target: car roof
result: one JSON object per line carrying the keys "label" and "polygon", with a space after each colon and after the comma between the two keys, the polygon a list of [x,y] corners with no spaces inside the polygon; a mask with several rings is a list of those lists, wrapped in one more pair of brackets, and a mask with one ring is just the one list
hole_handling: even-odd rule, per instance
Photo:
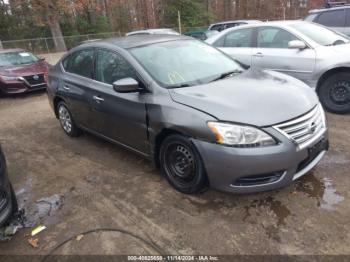
{"label": "car roof", "polygon": [[154,29],[148,29],[132,31],[127,33],[126,35],[141,34],[143,33],[146,34],[148,33],[149,34],[160,32],[167,31],[172,31],[177,33],[176,31],[171,28],[158,28]]}
{"label": "car roof", "polygon": [[211,24],[211,26],[218,25],[233,23],[238,23],[242,22],[250,24],[248,23],[258,23],[263,21],[257,20],[231,20],[229,21],[225,21]]}
{"label": "car roof", "polygon": [[220,32],[220,34],[224,34],[226,32],[238,30],[246,28],[262,27],[267,26],[274,26],[285,27],[293,24],[300,23],[308,23],[308,22],[301,20],[281,20],[279,21],[274,21],[258,23],[254,23],[238,26],[240,27],[234,27],[226,29]]}
{"label": "car roof", "polygon": [[336,10],[340,10],[350,8],[350,4],[346,5],[342,5],[331,7],[326,8],[314,9],[309,11],[309,14],[320,13],[330,11]]}
{"label": "car roof", "polygon": [[13,49],[0,49],[0,53],[4,53],[19,52],[24,52],[25,50],[17,48]]}
{"label": "car roof", "polygon": [[127,37],[123,37],[106,39],[80,45],[80,47],[92,47],[109,45],[110,46],[114,46],[125,49],[128,49],[136,47],[159,43],[171,41],[184,40],[193,40],[193,38],[187,36],[181,35],[180,35],[158,34],[160,35],[153,34],[149,34],[151,35],[132,35]]}

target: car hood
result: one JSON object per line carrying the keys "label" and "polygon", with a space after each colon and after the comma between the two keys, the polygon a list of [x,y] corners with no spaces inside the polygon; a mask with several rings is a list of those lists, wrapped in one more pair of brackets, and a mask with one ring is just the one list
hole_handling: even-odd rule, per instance
{"label": "car hood", "polygon": [[0,67],[0,75],[9,76],[16,76],[20,77],[21,76],[32,75],[47,72],[48,70],[48,64],[44,61],[40,61],[30,64],[20,65],[16,66],[12,66]]}
{"label": "car hood", "polygon": [[173,89],[169,91],[171,96],[174,101],[207,113],[222,121],[227,121],[263,127],[274,125],[295,118],[308,112],[318,103],[318,99],[314,91],[309,87],[297,79],[275,72],[269,71],[249,70],[237,76],[203,85],[185,88]]}

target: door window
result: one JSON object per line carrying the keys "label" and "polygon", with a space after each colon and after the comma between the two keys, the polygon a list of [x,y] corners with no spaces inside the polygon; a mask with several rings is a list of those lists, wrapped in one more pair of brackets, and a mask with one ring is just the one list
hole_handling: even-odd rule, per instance
{"label": "door window", "polygon": [[346,21],[346,25],[344,26],[349,27],[350,27],[350,9],[347,9]]}
{"label": "door window", "polygon": [[96,67],[96,80],[108,84],[112,84],[116,81],[126,78],[132,78],[136,79],[136,73],[133,67],[120,55],[110,51],[102,50],[98,50],[97,62]]}
{"label": "door window", "polygon": [[74,53],[65,59],[62,64],[64,69],[68,72],[82,76],[88,78],[93,78],[94,66],[94,50],[92,49],[88,49],[86,50],[78,51]]}
{"label": "door window", "polygon": [[328,11],[323,13],[322,12],[318,18],[318,23],[330,27],[344,27],[345,23],[345,10],[343,9],[344,10],[340,10]]}
{"label": "door window", "polygon": [[220,24],[212,26],[210,30],[215,30],[220,32],[224,29],[224,25],[223,24]]}
{"label": "door window", "polygon": [[295,36],[288,32],[282,29],[278,28],[271,27],[267,27],[265,28],[261,28],[258,30],[257,41],[257,47],[262,48],[288,48],[288,43],[293,40],[298,40]]}
{"label": "door window", "polygon": [[224,47],[251,47],[252,38],[252,34],[253,30],[251,29],[244,29],[236,31],[227,34],[224,41]]}

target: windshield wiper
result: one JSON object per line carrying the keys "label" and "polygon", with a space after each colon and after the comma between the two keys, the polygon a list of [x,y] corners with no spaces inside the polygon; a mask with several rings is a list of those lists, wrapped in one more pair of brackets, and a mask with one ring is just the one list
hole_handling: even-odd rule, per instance
{"label": "windshield wiper", "polygon": [[180,84],[178,85],[171,85],[166,87],[169,89],[174,89],[179,88],[190,87],[190,85],[188,84]]}
{"label": "windshield wiper", "polygon": [[212,82],[218,81],[219,80],[224,79],[237,74],[241,74],[243,71],[238,69],[236,70],[235,70],[221,74],[220,76],[211,81]]}

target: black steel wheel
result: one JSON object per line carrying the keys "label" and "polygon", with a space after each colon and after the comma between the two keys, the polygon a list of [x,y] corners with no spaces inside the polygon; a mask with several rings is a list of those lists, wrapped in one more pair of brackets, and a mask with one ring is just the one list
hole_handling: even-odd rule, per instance
{"label": "black steel wheel", "polygon": [[207,187],[207,179],[201,158],[192,144],[187,138],[179,135],[171,135],[164,140],[161,146],[160,153],[160,160],[162,172],[170,184],[178,191],[189,194],[200,192]]}
{"label": "black steel wheel", "polygon": [[319,96],[322,103],[326,110],[332,112],[341,114],[350,113],[350,73],[338,73],[329,77],[320,87],[318,91]]}
{"label": "black steel wheel", "polygon": [[71,113],[68,108],[64,101],[62,101],[58,103],[57,106],[56,111],[57,109],[57,115],[60,122],[62,128],[65,132],[68,135],[72,137],[76,137],[80,135],[81,134],[81,130],[77,127],[75,123]]}

